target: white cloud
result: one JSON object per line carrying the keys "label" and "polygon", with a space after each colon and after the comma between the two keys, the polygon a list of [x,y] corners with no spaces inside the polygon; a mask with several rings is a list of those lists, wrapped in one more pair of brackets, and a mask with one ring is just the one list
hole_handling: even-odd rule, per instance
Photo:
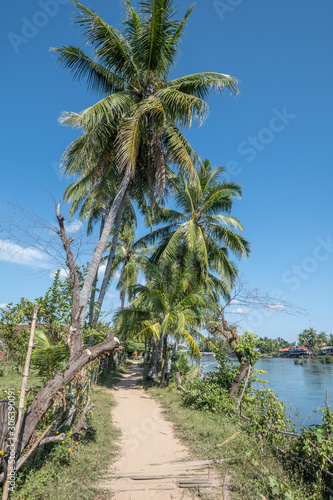
{"label": "white cloud", "polygon": [[233,299],[230,301],[230,305],[235,305],[239,304],[239,300],[237,299]]}
{"label": "white cloud", "polygon": [[240,307],[240,308],[235,309],[229,312],[232,314],[238,314],[242,315],[247,314],[249,310],[248,308],[244,308]]}
{"label": "white cloud", "polygon": [[98,273],[98,277],[99,279],[103,278],[106,267],[106,266],[107,265],[103,264],[99,266]]}
{"label": "white cloud", "polygon": [[273,310],[284,310],[284,305],[280,303],[276,303],[278,304],[268,305],[268,309]]}
{"label": "white cloud", "polygon": [[0,303],[0,309],[3,309],[7,307],[9,305],[5,303]]}
{"label": "white cloud", "polygon": [[[60,280],[64,281],[65,279],[69,277],[69,273],[68,269],[66,269],[62,268],[61,270],[60,268],[60,275],[59,273]],[[53,279],[54,279],[56,272],[57,271],[54,271],[50,273],[50,278]]]}
{"label": "white cloud", "polygon": [[[101,264],[98,271],[98,277],[99,279],[103,279],[106,267],[106,265],[105,264]],[[119,273],[121,272],[116,271],[113,275],[113,279],[119,280],[121,274]]]}
{"label": "white cloud", "polygon": [[23,247],[7,239],[5,240],[0,240],[0,260],[8,262],[30,266],[37,268],[44,268],[48,267],[48,258],[46,254],[39,250],[35,248],[31,247]]}
{"label": "white cloud", "polygon": [[65,222],[65,226],[67,233],[72,234],[79,232],[83,224],[80,220],[76,220],[69,222]]}

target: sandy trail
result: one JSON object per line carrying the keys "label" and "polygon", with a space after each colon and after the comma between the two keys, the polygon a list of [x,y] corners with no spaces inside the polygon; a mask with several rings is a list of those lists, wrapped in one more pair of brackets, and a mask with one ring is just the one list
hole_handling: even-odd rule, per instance
{"label": "sandy trail", "polygon": [[187,488],[178,488],[179,480],[185,480],[198,479],[207,477],[201,467],[197,468],[195,463],[183,463],[189,456],[188,451],[174,435],[172,424],[163,418],[162,409],[156,401],[148,396],[145,392],[137,383],[142,374],[142,368],[133,362],[132,365],[122,379],[112,390],[116,402],[116,406],[113,411],[113,422],[121,431],[121,450],[119,458],[110,468],[109,473],[112,477],[101,479],[99,488],[110,491],[110,498],[117,500],[139,500],[190,499],[197,500],[198,496],[192,496]]}

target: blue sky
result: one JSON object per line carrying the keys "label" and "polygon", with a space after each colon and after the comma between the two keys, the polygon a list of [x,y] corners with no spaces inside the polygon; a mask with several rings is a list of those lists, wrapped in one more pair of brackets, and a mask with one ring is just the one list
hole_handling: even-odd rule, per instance
{"label": "blue sky", "polygon": [[[210,1],[198,0],[189,21],[178,62],[171,77],[202,71],[216,71],[233,75],[240,80],[240,95],[236,98],[227,94],[209,98],[210,114],[205,124],[186,133],[191,143],[202,157],[209,157],[213,165],[226,165],[228,178],[243,185],[243,199],[235,203],[233,214],[243,221],[246,236],[253,246],[249,260],[239,263],[240,272],[250,288],[276,296],[306,310],[308,315],[292,316],[273,310],[266,312],[254,311],[235,303],[229,310],[229,319],[258,334],[295,340],[298,333],[309,326],[332,333],[332,282],[333,258],[331,141],[332,135],[332,66],[331,61],[333,4],[328,0],[300,0],[272,2],[265,0],[240,0]],[[1,135],[2,143],[0,197],[9,200],[16,200],[49,221],[54,222],[54,199],[60,200],[68,181],[59,177],[58,166],[61,155],[76,133],[57,124],[61,111],[80,111],[96,101],[98,96],[86,92],[85,86],[74,84],[70,74],[57,66],[48,47],[69,44],[84,46],[78,30],[71,23],[74,7],[68,0],[18,0],[4,3],[0,24],[2,52]],[[8,205],[0,203],[0,264],[0,304],[17,301],[22,296],[32,299],[44,293],[50,283],[55,264],[37,249],[20,250],[21,243],[8,236],[7,230],[12,210]],[[90,0],[90,5],[111,24],[119,26],[121,19],[121,4],[116,0]],[[107,307],[117,306],[118,298],[110,292]],[[77,222],[70,227],[77,240],[79,226]],[[184,0],[178,4],[184,10],[192,3]]]}

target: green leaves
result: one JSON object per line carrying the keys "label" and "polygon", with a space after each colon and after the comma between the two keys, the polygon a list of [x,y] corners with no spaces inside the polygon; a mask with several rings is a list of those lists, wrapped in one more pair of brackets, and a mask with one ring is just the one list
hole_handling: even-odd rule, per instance
{"label": "green leaves", "polygon": [[61,367],[61,363],[67,359],[69,355],[69,349],[67,345],[52,342],[45,332],[36,332],[34,339],[37,343],[37,347],[32,354],[32,361],[34,365],[38,370],[38,375],[50,379],[54,374]]}
{"label": "green leaves", "polygon": [[147,281],[146,286],[137,286],[133,291],[136,297],[129,306],[115,315],[116,327],[123,335],[128,334],[139,338],[150,337],[157,339],[168,336],[170,334],[186,343],[194,357],[200,357],[200,352],[195,338],[201,335],[196,331],[201,322],[202,311],[205,307],[205,291],[199,286],[189,289],[189,283],[186,271],[176,264],[172,266],[157,266],[146,260],[142,265]]}
{"label": "green leaves", "polygon": [[[129,0],[123,1],[126,15],[123,33],[108,24],[91,9],[74,0],[77,11],[75,22],[93,51],[93,58],[77,47],[70,45],[52,49],[57,54],[59,64],[68,69],[79,83],[85,79],[89,90],[95,90],[106,95],[103,99],[80,113],[65,112],[60,119],[61,124],[83,129],[83,135],[69,146],[62,159],[62,168],[66,175],[83,175],[87,179],[90,172],[93,184],[98,183],[113,170],[120,172],[130,169],[136,186],[134,192],[140,207],[144,206],[143,198],[147,196],[158,201],[162,200],[166,187],[165,178],[169,165],[175,165],[192,177],[198,157],[177,126],[188,127],[194,122],[200,125],[207,115],[208,106],[204,100],[210,93],[227,89],[236,95],[237,83],[234,78],[223,74],[210,72],[191,75],[167,82],[168,74],[175,61],[180,39],[193,6],[189,7],[183,18],[177,19],[173,0],[147,0],[139,2],[138,9],[134,9]],[[105,150],[114,152],[111,159]]]}
{"label": "green leaves", "polygon": [[178,78],[169,82],[169,87],[176,89],[186,94],[194,95],[202,99],[207,98],[210,93],[215,92],[223,93],[226,89],[235,95],[237,95],[239,91],[237,84],[239,82],[232,76],[219,73],[209,72],[203,72]]}
{"label": "green leaves", "polygon": [[73,46],[69,46],[63,46],[59,48],[52,48],[51,50],[58,54],[57,61],[59,64],[69,70],[73,75],[74,80],[80,83],[85,77],[87,80],[87,89],[108,94],[125,90],[125,80],[120,76],[107,69],[102,65],[93,60],[88,56],[78,47]]}
{"label": "green leaves", "polygon": [[121,34],[118,30],[109,25],[92,10],[85,7],[78,2],[74,0],[79,12],[77,13],[75,24],[81,28],[83,35],[87,41],[94,49],[98,60],[109,70],[114,71],[125,79],[132,80],[137,74],[137,70],[132,55],[130,46],[126,39]]}
{"label": "green leaves", "polygon": [[198,278],[206,282],[206,286],[212,286],[214,282],[210,274],[211,271],[216,272],[226,292],[232,286],[237,274],[237,269],[229,258],[229,251],[241,258],[246,257],[250,252],[249,244],[241,235],[234,231],[243,231],[243,226],[238,219],[229,215],[232,207],[233,197],[240,197],[240,187],[233,183],[227,183],[219,181],[219,176],[224,170],[220,168],[214,170],[206,161],[206,165],[202,164],[190,180],[185,175],[181,174],[170,179],[170,184],[177,206],[177,210],[160,207],[156,210],[154,220],[156,224],[169,223],[157,229],[139,240],[136,244],[155,243],[155,251],[152,257],[156,262],[160,260],[169,264],[176,259],[185,259]]}

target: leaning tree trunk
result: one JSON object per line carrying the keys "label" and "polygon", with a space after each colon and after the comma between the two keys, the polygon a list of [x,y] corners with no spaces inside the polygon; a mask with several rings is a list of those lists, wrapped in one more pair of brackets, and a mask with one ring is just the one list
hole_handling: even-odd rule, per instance
{"label": "leaning tree trunk", "polygon": [[244,359],[240,364],[240,367],[239,372],[235,377],[233,381],[229,390],[229,394],[231,398],[236,398],[237,395],[241,384],[243,380],[247,375],[251,367],[250,363],[246,362]]}
{"label": "leaning tree trunk", "polygon": [[96,301],[95,313],[93,319],[93,323],[96,323],[98,321],[102,305],[106,292],[109,281],[112,266],[114,259],[116,248],[118,242],[123,210],[125,202],[125,196],[124,196],[117,214],[115,222],[114,235],[113,235],[111,247],[107,262],[101,287],[97,302]]}
{"label": "leaning tree trunk", "polygon": [[[95,302],[96,290],[98,279],[98,270],[95,275],[94,281],[92,287],[90,296],[89,311],[89,324],[93,323],[94,316]],[[99,238],[101,238],[102,232],[104,227],[106,215],[106,208],[104,207],[101,221],[100,234]]]}
{"label": "leaning tree trunk", "polygon": [[243,380],[247,375],[252,364],[247,361],[243,353],[237,349],[240,337],[234,328],[230,327],[224,316],[223,310],[219,310],[222,318],[222,325],[209,325],[209,333],[213,333],[220,332],[227,341],[230,347],[236,356],[240,364],[239,371],[236,375],[233,381],[229,390],[229,394],[231,398],[236,398],[238,392],[241,384]]}
{"label": "leaning tree trunk", "polygon": [[113,225],[125,196],[132,177],[131,170],[131,166],[129,165],[124,173],[123,178],[119,186],[117,194],[111,207],[107,218],[104,227],[101,237],[98,243],[82,288],[80,299],[80,307],[79,326],[84,326],[86,311],[90,292],[96,273],[97,272]]}

